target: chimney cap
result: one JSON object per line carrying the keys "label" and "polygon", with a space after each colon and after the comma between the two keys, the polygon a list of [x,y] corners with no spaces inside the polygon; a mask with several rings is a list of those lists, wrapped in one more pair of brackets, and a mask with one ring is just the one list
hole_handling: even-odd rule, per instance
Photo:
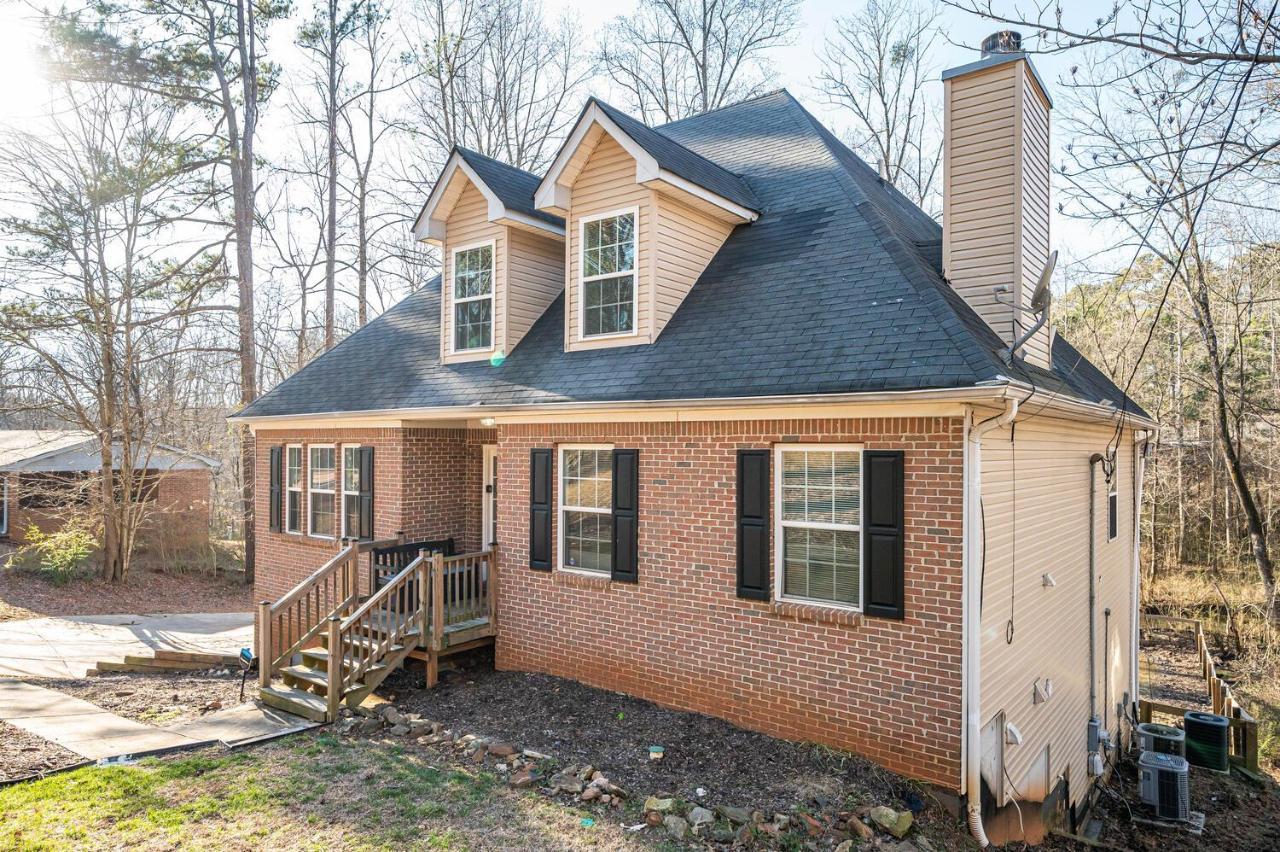
{"label": "chimney cap", "polygon": [[1020,32],[1012,30],[1002,30],[994,33],[985,38],[981,45],[981,54],[983,58],[996,54],[1022,53],[1022,37]]}

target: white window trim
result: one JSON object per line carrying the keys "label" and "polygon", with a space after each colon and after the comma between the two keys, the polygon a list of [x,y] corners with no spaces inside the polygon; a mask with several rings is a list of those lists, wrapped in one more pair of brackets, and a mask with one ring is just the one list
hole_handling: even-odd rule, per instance
{"label": "white window trim", "polygon": [[[639,307],[640,275],[639,253],[640,243],[640,206],[625,208],[581,217],[578,222],[578,277],[577,286],[578,340],[583,341],[592,341],[636,337],[640,334]],[[628,273],[616,272],[586,276],[585,271],[585,224],[629,214],[634,217],[633,239],[635,247],[633,268],[629,271],[633,278],[632,327],[631,331],[591,335],[585,334],[585,284],[591,281],[617,277]]]}
{"label": "white window trim", "polygon": [[564,497],[564,456],[566,451],[584,450],[611,451],[615,448],[613,444],[562,444],[557,447],[556,490],[556,501],[557,505],[556,518],[558,528],[557,539],[557,555],[556,562],[558,570],[590,577],[610,577],[609,573],[565,565],[564,559],[567,548],[565,541],[567,528],[564,518],[565,511],[580,511],[612,515],[612,509],[600,509],[591,507],[567,506]]}
{"label": "white window trim", "polygon": [[[357,443],[355,444],[340,444],[338,451],[338,492],[340,496],[338,503],[338,508],[340,516],[339,528],[343,538],[358,538],[358,529],[354,533],[346,528],[347,517],[345,507],[346,497],[353,495],[359,498],[359,449],[364,445]],[[346,453],[348,449],[357,450],[356,463],[356,491],[346,491]]]}
{"label": "white window trim", "polygon": [[[335,535],[316,534],[311,529],[313,506],[311,495],[316,493],[323,494],[330,494],[335,496],[335,515],[338,511],[337,498],[338,489],[316,489],[312,487],[312,474],[311,454],[314,450],[327,449],[333,449],[335,454],[335,480],[341,474],[341,467],[338,446],[334,444],[308,444],[306,448],[306,478],[307,500],[307,533],[308,537],[326,540],[335,540]],[[335,531],[338,527],[340,519],[335,517]],[[340,481],[334,481],[336,486],[341,486]]]}
{"label": "white window trim", "polygon": [[[773,575],[775,600],[792,602],[812,606],[859,613],[863,611],[865,602],[864,573],[859,578],[859,601],[858,605],[784,594],[784,581],[783,534],[784,526],[809,529],[858,531],[859,535],[859,572],[864,572],[862,561],[863,529],[865,525],[865,471],[861,462],[862,444],[840,443],[785,443],[774,445],[772,478],[774,483],[774,517],[773,521],[774,555]],[[857,526],[827,523],[783,521],[783,453],[799,451],[851,451],[859,454],[859,517]]]}
{"label": "white window trim", "polygon": [[9,474],[5,473],[0,473],[0,535],[7,535],[9,530]]}
{"label": "white window trim", "polygon": [[[493,351],[497,343],[496,314],[496,292],[498,284],[496,277],[496,240],[490,239],[450,249],[449,290],[449,350],[450,354],[473,354]],[[490,247],[490,291],[488,295],[462,298],[457,298],[455,282],[458,254],[485,247]],[[461,349],[456,348],[456,305],[481,301],[490,301],[490,321],[491,329],[490,346]]]}
{"label": "white window trim", "polygon": [[[284,471],[285,499],[283,510],[282,527],[286,534],[297,535],[302,535],[306,519],[306,504],[302,496],[305,489],[306,459],[306,450],[302,444],[290,444],[285,447]],[[295,488],[288,485],[289,453],[294,449],[299,451],[298,483]],[[294,529],[289,528],[288,508],[288,498],[290,493],[298,493],[298,516],[299,526]]]}

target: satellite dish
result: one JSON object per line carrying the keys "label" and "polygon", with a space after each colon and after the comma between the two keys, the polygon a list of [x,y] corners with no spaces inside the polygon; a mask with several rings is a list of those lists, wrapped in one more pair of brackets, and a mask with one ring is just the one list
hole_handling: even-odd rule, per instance
{"label": "satellite dish", "polygon": [[1042,313],[1047,310],[1051,302],[1050,281],[1052,273],[1056,266],[1058,253],[1055,249],[1050,254],[1044,266],[1030,302],[1031,309],[1036,313]]}

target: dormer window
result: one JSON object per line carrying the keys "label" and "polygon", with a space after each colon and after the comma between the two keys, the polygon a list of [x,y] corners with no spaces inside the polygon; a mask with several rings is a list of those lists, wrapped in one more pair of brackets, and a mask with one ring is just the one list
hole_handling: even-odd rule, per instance
{"label": "dormer window", "polygon": [[638,211],[633,209],[625,212],[581,219],[582,273],[580,300],[583,306],[581,336],[587,338],[634,334],[637,309],[637,291],[635,270],[637,253],[636,226]]}
{"label": "dormer window", "polygon": [[457,353],[491,349],[493,340],[494,242],[490,241],[482,244],[460,248],[453,252],[453,279],[454,327],[453,351]]}

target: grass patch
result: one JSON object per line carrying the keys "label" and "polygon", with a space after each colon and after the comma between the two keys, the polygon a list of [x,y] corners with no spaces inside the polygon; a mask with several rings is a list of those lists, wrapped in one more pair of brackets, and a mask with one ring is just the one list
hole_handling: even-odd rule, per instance
{"label": "grass patch", "polygon": [[577,819],[550,802],[529,808],[530,798],[510,791],[489,773],[434,762],[442,755],[425,750],[407,750],[394,744],[342,739],[328,733],[295,736],[251,751],[231,753],[215,751],[144,760],[129,766],[89,767],[0,790],[0,849],[22,850],[148,848],[219,848],[247,846],[281,849],[466,849],[504,832],[516,837],[539,837],[527,847],[572,846],[562,834],[576,828]]}

